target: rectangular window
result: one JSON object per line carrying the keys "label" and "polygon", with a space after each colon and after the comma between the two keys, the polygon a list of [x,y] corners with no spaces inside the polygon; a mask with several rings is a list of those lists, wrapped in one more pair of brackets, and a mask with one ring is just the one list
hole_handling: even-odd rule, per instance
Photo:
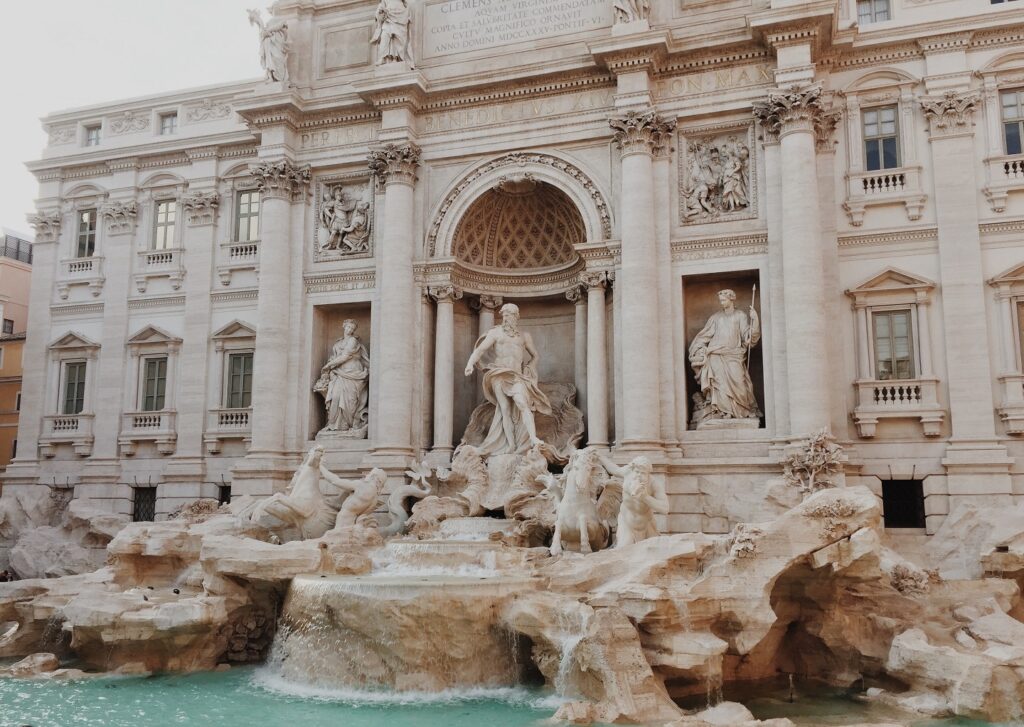
{"label": "rectangular window", "polygon": [[78,212],[77,239],[76,256],[80,258],[90,257],[94,255],[95,251],[95,247],[97,223],[97,209],[85,209]]}
{"label": "rectangular window", "polygon": [[240,192],[237,197],[236,228],[236,241],[251,241],[259,239],[260,192],[254,190]]}
{"label": "rectangular window", "polygon": [[882,482],[883,516],[885,528],[925,528],[926,526],[922,480],[888,480]]}
{"label": "rectangular window", "polygon": [[857,4],[858,18],[859,24],[868,24],[890,20],[890,0],[858,0]]}
{"label": "rectangular window", "polygon": [[1003,127],[1005,153],[1009,155],[1022,154],[1022,137],[1024,137],[1024,90],[1001,92],[1001,116]]}
{"label": "rectangular window", "polygon": [[229,354],[228,365],[227,408],[247,408],[251,406],[253,363],[253,352]]}
{"label": "rectangular window", "polygon": [[14,321],[10,319],[3,319],[2,326],[2,330],[4,335],[12,335],[14,332]]}
{"label": "rectangular window", "polygon": [[61,413],[67,415],[73,415],[81,413],[84,408],[84,399],[87,365],[85,361],[65,362],[64,369],[64,376],[63,397]]}
{"label": "rectangular window", "polygon": [[90,125],[85,127],[84,145],[87,147],[98,146],[100,142],[100,137],[101,127],[98,125]]}
{"label": "rectangular window", "polygon": [[898,135],[897,130],[897,106],[889,106],[864,110],[862,114],[866,170],[871,171],[895,168],[899,167]]}
{"label": "rectangular window", "polygon": [[157,250],[165,250],[174,247],[176,216],[176,201],[171,200],[156,202],[154,239],[152,249]]}
{"label": "rectangular window", "polygon": [[160,114],[160,135],[167,135],[176,134],[177,126],[178,117],[176,112],[170,112],[172,113]]}
{"label": "rectangular window", "polygon": [[220,505],[229,504],[231,501],[231,485],[227,484],[218,486],[218,502]]}
{"label": "rectangular window", "polygon": [[165,407],[167,364],[168,359],[165,355],[158,357],[151,357],[143,359],[143,372],[142,411],[162,411]]}
{"label": "rectangular window", "polygon": [[156,494],[157,488],[153,487],[137,487],[133,489],[133,522],[150,522],[155,519],[156,499]]}
{"label": "rectangular window", "polygon": [[21,391],[16,392],[15,406],[15,410],[20,412],[21,406]]}
{"label": "rectangular window", "polygon": [[875,376],[877,380],[908,379],[915,377],[912,351],[911,312],[908,308],[903,310],[877,311],[872,314],[874,331],[875,365]]}

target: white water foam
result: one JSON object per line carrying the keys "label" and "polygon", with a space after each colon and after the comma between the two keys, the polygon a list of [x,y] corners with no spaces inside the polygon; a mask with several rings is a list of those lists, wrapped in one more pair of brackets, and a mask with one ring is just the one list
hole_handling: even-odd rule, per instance
{"label": "white water foam", "polygon": [[486,701],[496,701],[515,706],[523,706],[538,710],[554,710],[570,700],[555,694],[545,694],[522,687],[473,687],[450,689],[437,692],[370,690],[347,687],[326,687],[295,683],[284,678],[267,667],[261,667],[254,672],[251,682],[255,687],[280,695],[318,701],[341,703],[353,707],[439,705]]}

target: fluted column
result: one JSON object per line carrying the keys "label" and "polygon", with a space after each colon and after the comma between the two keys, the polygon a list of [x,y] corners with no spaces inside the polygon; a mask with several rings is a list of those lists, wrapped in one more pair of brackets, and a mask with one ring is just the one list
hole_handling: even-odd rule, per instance
{"label": "fluted column", "polygon": [[608,382],[607,378],[608,366],[606,343],[606,315],[605,292],[607,281],[607,273],[593,271],[581,274],[581,281],[587,290],[587,387],[587,403],[588,445],[608,446],[608,407],[607,396]]}
{"label": "fluted column", "polygon": [[[621,274],[617,291],[621,298],[623,326],[620,330],[622,350],[630,353],[629,365],[623,367],[623,435],[621,444],[629,448],[650,449],[660,446],[660,340],[658,288],[658,264],[655,231],[653,164],[652,159],[659,122],[655,111],[629,112],[624,116],[611,121],[615,141],[621,152]],[[650,355],[635,355],[648,351]]]}
{"label": "fluted column", "polygon": [[436,318],[434,378],[433,425],[434,440],[433,445],[433,452],[449,453],[453,448],[454,374],[454,301],[462,298],[462,291],[451,285],[430,287],[429,294],[436,302]]}
{"label": "fluted column", "polygon": [[415,322],[414,311],[416,290],[413,271],[414,241],[414,188],[420,155],[420,148],[412,143],[387,145],[369,154],[369,165],[383,180],[385,185],[384,226],[378,279],[380,328],[379,354],[385,363],[380,368],[376,390],[378,399],[375,450],[378,454],[412,455],[412,409],[415,369]]}
{"label": "fluted column", "polygon": [[566,292],[566,298],[574,304],[574,384],[577,390],[576,404],[586,415],[587,407],[586,399],[587,383],[586,379],[587,363],[587,293],[585,287],[575,286]]}
{"label": "fluted column", "polygon": [[261,162],[249,170],[256,180],[261,193],[261,239],[259,257],[259,294],[257,308],[257,330],[253,372],[252,456],[285,454],[285,413],[288,403],[288,353],[291,267],[290,240],[292,202],[304,199],[310,180],[310,167],[297,167],[287,159],[274,162]]}
{"label": "fluted column", "polygon": [[828,426],[830,421],[830,398],[827,356],[822,355],[828,333],[824,248],[819,208],[816,155],[816,129],[829,114],[822,106],[820,85],[804,85],[770,91],[767,101],[755,105],[754,111],[767,135],[779,137],[782,190],[782,267],[785,290],[784,302],[790,433],[793,438],[801,438]]}

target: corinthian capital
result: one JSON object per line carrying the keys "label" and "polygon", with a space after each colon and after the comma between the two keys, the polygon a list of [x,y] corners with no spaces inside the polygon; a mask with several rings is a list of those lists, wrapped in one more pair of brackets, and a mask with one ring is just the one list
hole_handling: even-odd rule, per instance
{"label": "corinthian capital", "polygon": [[817,133],[822,123],[822,116],[829,112],[822,104],[822,88],[820,84],[809,84],[769,90],[767,100],[753,104],[753,115],[759,121],[764,132],[766,141],[777,139],[780,135],[790,131],[805,131]]}
{"label": "corinthian capital", "polygon": [[666,158],[670,156],[673,150],[673,140],[677,122],[676,119],[659,119],[655,124],[653,152],[655,158]]}
{"label": "corinthian capital", "polygon": [[580,281],[582,285],[588,289],[599,288],[605,288],[610,280],[610,277],[607,271],[593,270],[585,271],[580,274]]}
{"label": "corinthian capital", "polygon": [[181,206],[188,214],[189,223],[194,225],[213,224],[220,201],[220,195],[215,191],[200,191],[183,195],[180,199]]}
{"label": "corinthian capital", "polygon": [[946,91],[941,97],[925,97],[920,100],[921,106],[928,121],[932,136],[940,136],[966,132],[970,131],[973,124],[973,114],[979,102],[979,94],[974,91]]}
{"label": "corinthian capital", "polygon": [[400,183],[411,185],[415,183],[417,169],[420,164],[421,148],[414,143],[410,142],[403,144],[388,143],[382,148],[371,151],[368,157],[368,164],[371,170],[383,179],[385,184]]}
{"label": "corinthian capital", "polygon": [[275,162],[261,161],[249,169],[250,173],[255,179],[258,187],[264,198],[276,198],[290,201],[298,197],[307,190],[310,183],[311,175],[310,166],[297,167],[289,160],[283,159]]}
{"label": "corinthian capital", "polygon": [[445,285],[432,286],[428,288],[428,295],[433,299],[439,303],[444,302],[453,302],[463,297],[463,291],[450,283]]}
{"label": "corinthian capital", "polygon": [[56,242],[59,238],[62,221],[62,216],[59,210],[52,211],[41,211],[36,214],[29,217],[29,224],[35,229],[35,243],[41,243]]}
{"label": "corinthian capital", "polygon": [[613,138],[623,156],[639,153],[651,155],[655,153],[666,125],[674,122],[661,121],[654,109],[644,111],[630,111],[621,117],[610,119],[609,123],[613,131]]}

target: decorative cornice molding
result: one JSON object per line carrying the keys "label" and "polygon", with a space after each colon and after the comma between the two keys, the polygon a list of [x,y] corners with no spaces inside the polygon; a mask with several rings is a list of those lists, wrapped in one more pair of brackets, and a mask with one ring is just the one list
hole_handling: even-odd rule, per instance
{"label": "decorative cornice molding", "polygon": [[303,197],[308,189],[311,179],[310,165],[297,166],[287,158],[272,162],[268,161],[260,161],[249,170],[264,198],[282,199],[288,201],[294,201]]}
{"label": "decorative cornice molding", "polygon": [[368,156],[368,166],[386,185],[394,183],[399,184],[414,185],[417,178],[415,173],[421,162],[421,148],[411,141],[403,144],[388,143],[383,148],[371,150]]}
{"label": "decorative cornice molding", "polygon": [[103,302],[78,302],[67,304],[51,304],[50,309],[51,317],[55,318],[62,317],[70,317],[86,315],[91,315],[102,317],[104,306]]}
{"label": "decorative cornice molding", "polygon": [[254,301],[258,299],[258,288],[254,287],[228,291],[220,291],[211,293],[210,298],[212,303],[228,303],[244,301]]}
{"label": "decorative cornice molding", "polygon": [[184,306],[185,302],[185,295],[164,295],[158,296],[136,297],[128,299],[128,306],[129,310],[170,307]]}
{"label": "decorative cornice molding", "polygon": [[932,137],[939,137],[967,133],[973,133],[973,115],[980,101],[980,94],[975,91],[961,91],[949,90],[939,97],[925,97],[920,99],[920,103],[925,116],[929,122],[929,129]]}
{"label": "decorative cornice molding", "polygon": [[326,293],[359,290],[371,290],[375,288],[376,278],[376,271],[372,268],[327,273],[309,274],[304,276],[305,293]]}
{"label": "decorative cornice molding", "polygon": [[671,242],[671,253],[673,261],[695,260],[762,254],[767,253],[768,243],[767,233],[756,233],[752,234],[736,236],[736,235],[688,240],[679,240]]}
{"label": "decorative cornice molding", "polygon": [[849,248],[886,245],[908,242],[937,242],[938,229],[933,227],[908,230],[898,230],[859,235],[847,235],[838,237],[838,247],[843,248]]}

